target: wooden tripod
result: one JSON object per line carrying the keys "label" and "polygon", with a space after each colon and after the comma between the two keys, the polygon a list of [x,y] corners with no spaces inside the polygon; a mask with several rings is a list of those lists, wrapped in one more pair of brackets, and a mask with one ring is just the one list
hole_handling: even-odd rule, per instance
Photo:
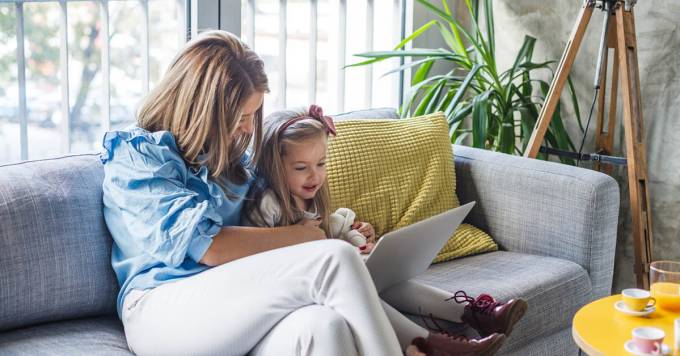
{"label": "wooden tripod", "polygon": [[[649,288],[649,265],[652,259],[652,221],[648,189],[645,140],[643,118],[641,109],[640,86],[634,13],[631,1],[616,0],[608,13],[607,41],[600,81],[597,110],[596,146],[599,154],[612,155],[616,117],[618,84],[621,78],[623,105],[623,116],[630,202],[632,216],[635,257],[634,268],[637,286],[645,289]],[[529,142],[524,156],[533,158],[537,156],[556,107],[597,2],[596,0],[586,0],[577,20]],[[614,49],[609,108],[607,114],[607,124],[605,128],[605,110],[608,50]],[[611,167],[602,167],[598,161],[594,167],[611,174]]]}

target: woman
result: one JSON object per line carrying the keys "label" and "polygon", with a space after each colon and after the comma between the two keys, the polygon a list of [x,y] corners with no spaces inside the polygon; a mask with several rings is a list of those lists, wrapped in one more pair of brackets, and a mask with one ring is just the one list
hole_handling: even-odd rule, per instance
{"label": "woman", "polygon": [[253,153],[256,159],[260,148],[263,95],[269,90],[262,60],[236,37],[226,32],[214,31],[199,35],[182,49],[157,87],[147,96],[138,113],[138,127],[106,133],[102,158],[105,174],[103,185],[104,217],[113,238],[112,264],[121,287],[117,305],[130,349],[137,354],[197,354],[242,355],[250,352],[254,354],[397,355],[402,352],[365,267],[351,245],[335,240],[327,240],[317,221],[306,221],[287,227],[263,228],[238,226],[244,197],[253,181],[246,150],[253,138]]}
{"label": "woman", "polygon": [[[104,215],[113,239],[112,264],[121,286],[117,310],[123,322],[130,350],[140,354],[245,354],[257,345],[261,352],[285,349],[312,347],[304,341],[312,337],[325,354],[349,355],[357,353],[372,355],[401,354],[394,333],[390,328],[370,279],[353,249],[341,241],[326,240],[323,231],[313,222],[278,228],[237,227],[244,196],[253,180],[247,168],[246,148],[254,135],[254,155],[258,153],[264,93],[268,90],[263,62],[236,37],[224,32],[208,32],[188,43],[175,59],[163,79],[144,101],[138,115],[138,128],[107,133],[104,139]],[[293,247],[286,247],[311,241],[315,242]]]}

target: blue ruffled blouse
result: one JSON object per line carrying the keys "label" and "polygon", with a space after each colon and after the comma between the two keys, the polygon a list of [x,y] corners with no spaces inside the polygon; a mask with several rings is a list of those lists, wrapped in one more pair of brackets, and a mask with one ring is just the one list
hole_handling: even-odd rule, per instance
{"label": "blue ruffled blouse", "polygon": [[[112,252],[112,265],[121,288],[117,300],[118,313],[121,315],[123,301],[128,292],[134,289],[145,290],[204,271],[210,267],[197,263],[203,256],[221,227],[239,225],[244,198],[253,181],[252,177],[243,185],[225,184],[236,199],[228,199],[220,186],[208,178],[208,169],[203,165],[198,171],[186,165],[180,154],[173,136],[168,131],[150,132],[137,127],[106,133],[103,140],[104,151],[101,155],[105,173],[103,187],[104,218],[114,241]],[[245,155],[242,164],[248,159]]]}

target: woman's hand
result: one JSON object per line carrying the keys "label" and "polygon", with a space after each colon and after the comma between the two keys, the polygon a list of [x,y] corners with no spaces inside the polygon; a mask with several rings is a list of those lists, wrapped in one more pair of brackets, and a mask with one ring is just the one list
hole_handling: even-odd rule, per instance
{"label": "woman's hand", "polygon": [[318,219],[303,219],[298,222],[297,225],[308,226],[319,227],[322,221],[320,218]]}
{"label": "woman's hand", "polygon": [[325,232],[319,227],[321,223],[321,219],[310,220],[312,219],[304,219],[294,225],[288,227],[292,229],[291,233],[299,234],[301,238],[305,241],[323,240],[327,238]]}
{"label": "woman's hand", "polygon": [[271,228],[263,227],[231,226],[223,227],[217,235],[213,237],[213,242],[199,262],[209,266],[217,266],[240,258],[275,249],[316,240],[326,239],[325,232],[319,228],[321,221],[302,221],[295,225]]}

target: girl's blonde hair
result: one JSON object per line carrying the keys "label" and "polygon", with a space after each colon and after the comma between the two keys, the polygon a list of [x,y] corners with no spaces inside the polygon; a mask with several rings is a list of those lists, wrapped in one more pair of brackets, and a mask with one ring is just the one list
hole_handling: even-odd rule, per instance
{"label": "girl's blonde hair", "polygon": [[[263,221],[259,206],[264,192],[268,189],[272,191],[277,202],[281,209],[281,219],[275,226],[286,226],[298,223],[303,218],[303,211],[296,207],[294,199],[286,183],[285,166],[283,161],[288,145],[299,143],[315,138],[328,136],[327,128],[319,120],[310,116],[307,108],[299,108],[275,112],[264,119],[262,145],[260,152],[254,157],[258,181],[251,193],[251,197],[246,207],[246,217],[255,214],[259,215],[259,220]],[[327,179],[314,197],[313,202],[322,220],[320,227],[330,236],[329,224],[330,196]],[[289,121],[303,116],[303,119],[290,124]]]}
{"label": "girl's blonde hair", "polygon": [[[187,44],[174,59],[161,81],[144,99],[137,116],[139,126],[149,131],[168,131],[175,137],[180,153],[187,164],[196,169],[203,165],[207,166],[210,176],[224,187],[222,180],[242,185],[248,178],[248,174],[241,160],[251,140],[251,135],[236,136],[245,103],[253,94],[268,92],[268,83],[262,59],[236,36],[224,31],[209,31],[201,34]],[[253,121],[255,141],[252,148],[256,155],[261,145],[262,121],[262,106],[255,113]]]}

